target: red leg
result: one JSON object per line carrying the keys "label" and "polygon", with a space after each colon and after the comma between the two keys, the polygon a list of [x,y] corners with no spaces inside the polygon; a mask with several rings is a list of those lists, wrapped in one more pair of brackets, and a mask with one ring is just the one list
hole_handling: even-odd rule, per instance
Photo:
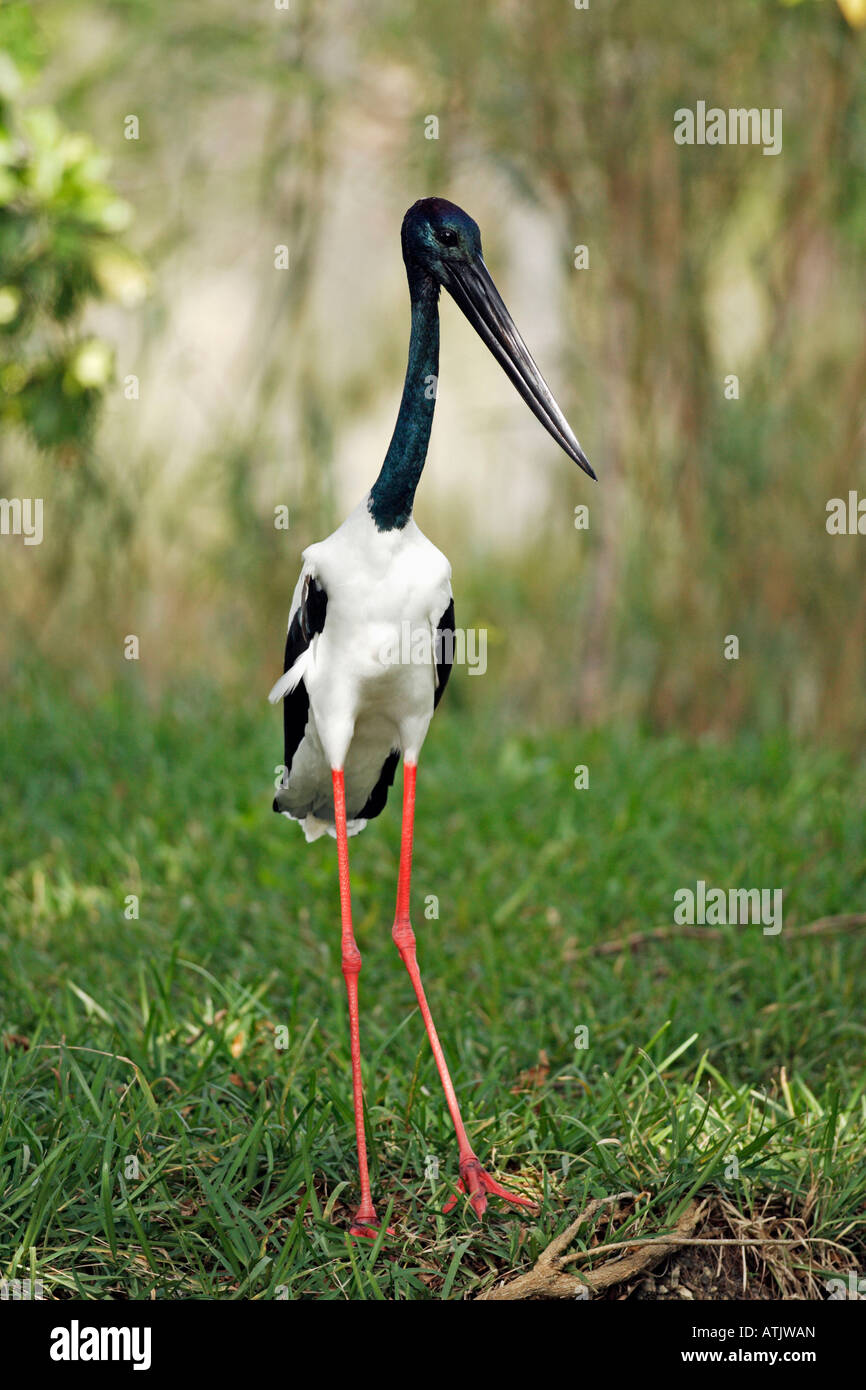
{"label": "red leg", "polygon": [[[460,1179],[458,1185],[460,1191],[469,1193],[472,1206],[479,1218],[483,1216],[487,1203],[487,1194],[491,1193],[515,1204],[533,1207],[534,1203],[501,1187],[484,1169],[470,1146],[445,1058],[426,998],[416,956],[416,939],[410,923],[409,909],[417,764],[406,762],[404,766],[404,783],[401,851],[395,920],[392,935],[411,979],[428,1035],[458,1142]],[[457,1198],[454,1194],[445,1207],[446,1213],[456,1204]]]}
{"label": "red leg", "polygon": [[347,987],[351,1049],[354,1110],[361,1194],[361,1200],[350,1230],[352,1236],[374,1238],[379,1230],[379,1222],[372,1203],[368,1169],[363,1106],[358,997],[358,978],[361,968],[361,955],[354,937],[352,923],[349,866],[346,821],[344,773],[341,768],[332,771],[337,842],[342,928],[342,971]]}

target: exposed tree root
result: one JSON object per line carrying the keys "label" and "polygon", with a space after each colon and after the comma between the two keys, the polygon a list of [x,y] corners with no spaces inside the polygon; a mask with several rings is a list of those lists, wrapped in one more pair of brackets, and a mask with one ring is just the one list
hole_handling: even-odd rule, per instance
{"label": "exposed tree root", "polygon": [[493,1288],[479,1295],[478,1300],[520,1300],[532,1298],[574,1298],[586,1290],[590,1294],[599,1293],[616,1284],[626,1281],[651,1268],[679,1248],[682,1241],[691,1236],[704,1210],[704,1204],[694,1200],[682,1215],[669,1236],[654,1237],[644,1242],[638,1237],[631,1243],[636,1247],[624,1255],[608,1261],[578,1277],[565,1271],[562,1266],[568,1260],[567,1247],[583,1225],[605,1207],[634,1197],[634,1193],[624,1192],[606,1198],[593,1200],[570,1226],[552,1241],[539,1257],[533,1269],[509,1282]]}
{"label": "exposed tree root", "polygon": [[[701,939],[705,941],[723,941],[731,936],[730,928],[718,928],[703,926],[669,925],[645,931],[634,932],[624,937],[599,942],[577,949],[576,955],[610,956],[639,949],[654,942],[663,942],[683,938]],[[855,931],[866,927],[866,912],[825,917],[799,927],[785,929],[786,940],[797,940],[837,932]]]}

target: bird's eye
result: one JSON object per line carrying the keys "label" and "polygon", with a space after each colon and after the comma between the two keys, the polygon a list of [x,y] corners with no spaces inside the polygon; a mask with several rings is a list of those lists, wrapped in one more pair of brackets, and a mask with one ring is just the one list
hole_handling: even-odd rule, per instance
{"label": "bird's eye", "polygon": [[445,227],[440,229],[436,230],[436,236],[440,244],[447,246],[453,246],[457,244],[458,240],[458,234],[453,228]]}

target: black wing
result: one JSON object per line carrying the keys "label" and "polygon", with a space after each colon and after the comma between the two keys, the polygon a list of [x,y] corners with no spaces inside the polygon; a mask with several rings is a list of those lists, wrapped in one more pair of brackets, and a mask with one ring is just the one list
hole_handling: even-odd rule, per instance
{"label": "black wing", "polygon": [[[303,588],[301,602],[290,623],[285,648],[283,672],[287,672],[308,647],[314,636],[323,631],[327,608],[327,593],[314,576],[308,575]],[[284,724],[284,761],[287,778],[291,768],[293,759],[305,733],[309,712],[309,700],[303,678],[294,689],[285,696],[283,702]],[[273,805],[275,811],[281,810],[275,797]]]}
{"label": "black wing", "polygon": [[454,652],[455,616],[453,597],[437,625],[436,642],[436,667],[437,683],[434,695],[434,710],[438,705],[451,674]]}
{"label": "black wing", "polygon": [[384,762],[379,778],[365,805],[358,814],[360,818],[371,819],[379,815],[385,806],[390,788],[393,784],[400,757],[400,750],[392,750]]}

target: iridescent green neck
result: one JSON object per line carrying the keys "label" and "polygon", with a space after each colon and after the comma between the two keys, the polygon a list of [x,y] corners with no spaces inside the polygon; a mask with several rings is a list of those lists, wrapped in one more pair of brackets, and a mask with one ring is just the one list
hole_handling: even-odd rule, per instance
{"label": "iridescent green neck", "polygon": [[407,369],[397,421],[383,465],[370,494],[369,509],[378,530],[403,529],[411,517],[415,492],[425,463],[434,412],[438,374],[439,335],[438,284],[424,272],[410,266],[408,270],[411,301],[411,330]]}

